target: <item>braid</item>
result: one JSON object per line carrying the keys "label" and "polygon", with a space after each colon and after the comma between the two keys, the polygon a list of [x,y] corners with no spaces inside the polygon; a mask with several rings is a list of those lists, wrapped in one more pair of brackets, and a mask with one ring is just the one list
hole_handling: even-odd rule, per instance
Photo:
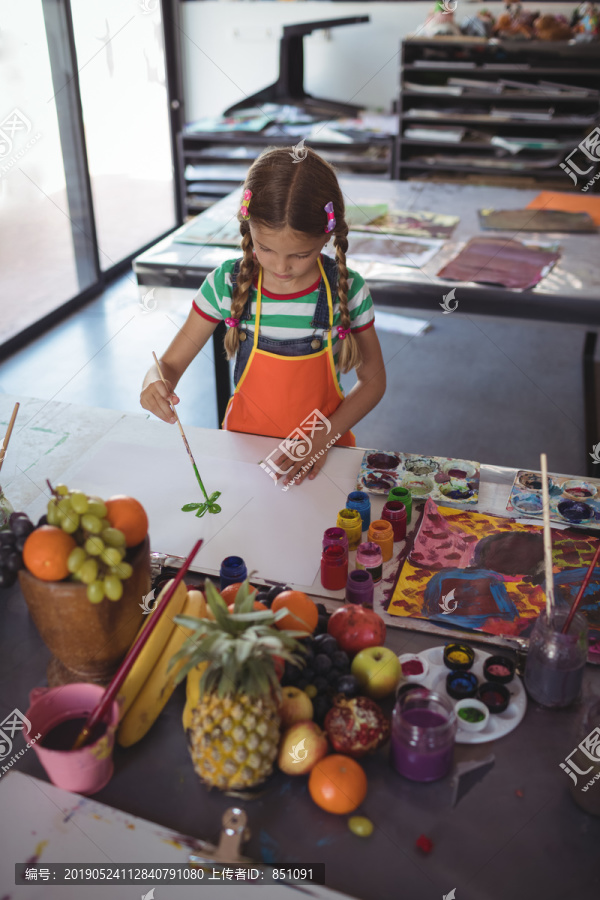
{"label": "braid", "polygon": [[[344,229],[343,233],[335,233],[334,242],[338,272],[338,295],[340,310],[340,323],[343,328],[349,329],[351,325],[347,296],[348,288],[348,272],[346,264],[346,254],[348,246],[347,233],[347,226],[343,223]],[[361,360],[360,351],[355,338],[350,331],[344,339],[339,341],[338,365],[342,373],[346,373],[360,365]]]}
{"label": "braid", "polygon": [[[243,256],[235,288],[232,299],[230,317],[240,319],[254,278],[255,264],[253,253],[253,243],[248,223],[244,221],[240,227],[242,238],[241,245]],[[227,331],[224,342],[227,359],[233,359],[239,347],[239,327],[230,327]]]}

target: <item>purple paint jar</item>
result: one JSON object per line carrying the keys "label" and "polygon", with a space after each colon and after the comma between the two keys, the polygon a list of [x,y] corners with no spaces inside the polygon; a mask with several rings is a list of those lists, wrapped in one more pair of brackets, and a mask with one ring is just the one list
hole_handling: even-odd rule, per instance
{"label": "purple paint jar", "polygon": [[382,519],[389,522],[392,527],[394,537],[393,538],[394,542],[405,540],[406,535],[407,515],[404,503],[397,501],[389,501],[388,499],[383,508],[382,515]]}
{"label": "purple paint jar", "polygon": [[363,606],[369,608],[373,607],[374,588],[372,576],[369,572],[363,569],[354,569],[348,573],[346,588],[346,603],[351,603]]}
{"label": "purple paint jar", "polygon": [[420,782],[429,782],[444,778],[450,771],[452,766],[454,742],[457,728],[457,720],[453,705],[448,699],[432,691],[419,690],[406,692],[398,697],[392,716],[391,751],[391,761],[397,772],[410,780]]}
{"label": "purple paint jar", "polygon": [[342,546],[348,553],[348,535],[345,529],[337,527],[332,527],[325,530],[323,537],[322,546],[323,551],[328,546]]}
{"label": "purple paint jar", "polygon": [[357,569],[363,569],[370,572],[374,584],[380,582],[382,577],[382,568],[383,558],[380,546],[374,542],[364,542],[359,545],[356,552],[356,565]]}

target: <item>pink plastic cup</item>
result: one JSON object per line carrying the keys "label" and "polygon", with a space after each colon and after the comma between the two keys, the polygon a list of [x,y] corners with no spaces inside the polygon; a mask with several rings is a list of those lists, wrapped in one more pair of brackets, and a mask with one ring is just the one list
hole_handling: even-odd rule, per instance
{"label": "pink plastic cup", "polygon": [[31,730],[25,734],[28,740],[38,734],[42,735],[32,746],[53,785],[70,791],[87,795],[96,793],[110,781],[114,770],[112,757],[115,733],[119,718],[119,709],[116,701],[112,704],[109,724],[104,732],[96,741],[77,750],[54,750],[43,746],[43,742],[53,728],[60,723],[73,719],[86,719],[98,703],[105,690],[102,686],[86,683],[75,683],[52,688],[34,688],[30,693],[30,706],[25,716],[31,723]]}

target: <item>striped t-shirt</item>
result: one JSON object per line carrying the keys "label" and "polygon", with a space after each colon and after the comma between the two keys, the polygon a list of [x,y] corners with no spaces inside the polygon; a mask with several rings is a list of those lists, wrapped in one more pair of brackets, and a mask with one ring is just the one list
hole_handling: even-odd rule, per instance
{"label": "striped t-shirt", "polygon": [[[278,294],[262,289],[260,336],[275,340],[292,340],[312,336],[315,330],[310,324],[315,314],[321,278],[302,292],[287,294]],[[236,260],[227,261],[207,276],[193,302],[194,309],[202,316],[212,322],[218,322],[230,316],[232,295],[232,281],[231,276]],[[353,334],[366,329],[374,323],[373,301],[362,277],[356,272],[348,269],[348,306]],[[333,299],[333,317],[332,344],[334,356],[339,342],[336,326],[340,324],[339,301],[335,295]],[[257,289],[255,284],[250,290],[251,301],[251,319],[245,321],[245,326],[254,331]]]}

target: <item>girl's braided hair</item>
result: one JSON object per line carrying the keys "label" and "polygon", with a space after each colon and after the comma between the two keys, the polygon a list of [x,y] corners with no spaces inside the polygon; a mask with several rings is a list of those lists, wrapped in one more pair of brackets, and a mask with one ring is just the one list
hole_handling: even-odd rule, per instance
{"label": "girl's braided hair", "polygon": [[[249,208],[251,220],[260,226],[275,229],[289,228],[312,237],[323,237],[327,221],[326,204],[332,201],[336,223],[333,235],[338,274],[337,289],[341,326],[348,330],[351,325],[347,299],[348,275],[346,260],[348,227],[345,220],[344,199],[335,172],[331,165],[310,149],[306,147],[306,157],[300,162],[294,162],[290,148],[271,148],[263,152],[250,168],[243,188],[253,192]],[[249,223],[238,211],[243,256],[232,301],[230,317],[240,319],[258,266],[253,255],[253,244]],[[360,365],[360,352],[355,337],[349,332],[344,339],[339,341],[338,366],[343,373]],[[231,326],[225,336],[225,347],[228,359],[233,358],[239,346],[239,329]]]}

